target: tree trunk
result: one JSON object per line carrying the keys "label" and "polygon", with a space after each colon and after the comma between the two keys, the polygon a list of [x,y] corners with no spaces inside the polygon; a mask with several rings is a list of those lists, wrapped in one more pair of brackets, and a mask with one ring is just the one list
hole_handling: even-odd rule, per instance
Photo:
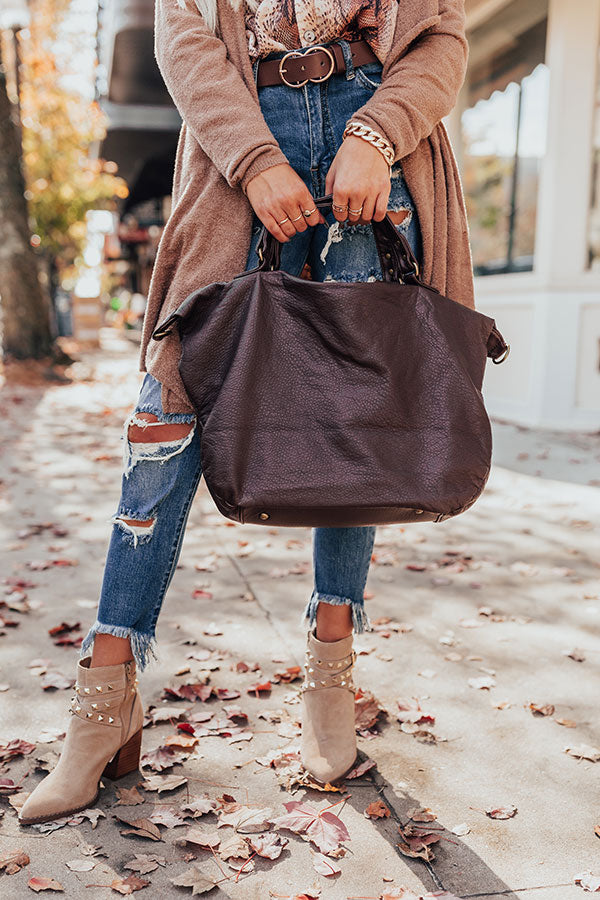
{"label": "tree trunk", "polygon": [[2,316],[2,342],[4,355],[19,359],[40,358],[53,354],[53,338],[50,321],[50,304],[48,294],[39,280],[38,260],[30,242],[27,203],[24,195],[25,183],[22,168],[20,130],[13,119],[14,113],[6,90],[6,77],[2,68],[1,47],[0,43],[0,172],[0,309]]}

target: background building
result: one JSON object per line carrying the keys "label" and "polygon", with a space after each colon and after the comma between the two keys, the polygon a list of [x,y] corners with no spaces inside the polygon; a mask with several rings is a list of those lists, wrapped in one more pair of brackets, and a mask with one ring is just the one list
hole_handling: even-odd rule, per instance
{"label": "background building", "polygon": [[512,346],[509,361],[499,368],[489,365],[484,386],[489,409],[493,415],[528,425],[595,430],[600,427],[600,2],[591,0],[466,0],[471,53],[467,78],[459,102],[448,124],[462,170],[469,211],[478,309],[493,316]]}
{"label": "background building", "polygon": [[[493,316],[512,347],[508,361],[500,367],[488,366],[484,387],[490,414],[522,424],[593,431],[600,428],[600,0],[465,0],[470,46],[469,72],[459,101],[447,123],[463,177],[470,221],[478,309]],[[100,101],[108,116],[108,132],[98,154],[118,162],[120,174],[127,179],[131,191],[121,210],[120,238],[123,256],[130,261],[129,287],[132,292],[146,293],[160,228],[168,215],[172,173],[180,120],[160,76],[153,54],[153,0],[104,0],[99,13]]]}

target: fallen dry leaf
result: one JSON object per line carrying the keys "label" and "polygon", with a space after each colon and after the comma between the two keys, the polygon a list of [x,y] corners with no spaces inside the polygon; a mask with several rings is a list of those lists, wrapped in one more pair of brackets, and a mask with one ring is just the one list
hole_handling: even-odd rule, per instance
{"label": "fallen dry leaf", "polygon": [[411,808],[407,813],[408,817],[413,821],[421,823],[428,823],[437,820],[437,815],[432,812],[430,808],[424,808],[418,807],[416,808]]}
{"label": "fallen dry leaf", "polygon": [[141,768],[151,768],[152,770],[160,772],[172,767],[181,761],[174,749],[170,747],[160,746],[142,755],[141,760]]}
{"label": "fallen dry leaf", "polygon": [[117,879],[111,882],[111,889],[123,895],[129,895],[146,887],[149,886],[150,882],[142,879],[133,874],[124,879]]}
{"label": "fallen dry leaf", "polygon": [[293,801],[283,804],[287,813],[272,820],[275,827],[289,829],[295,833],[306,834],[307,838],[315,844],[321,852],[326,853],[337,849],[342,841],[351,838],[344,823],[337,816],[327,809],[320,812],[314,806],[297,801]]}
{"label": "fallen dry leaf", "polygon": [[320,853],[312,853],[313,861],[313,867],[318,874],[328,877],[334,876],[340,873],[341,869],[339,865],[331,859]]}
{"label": "fallen dry leaf", "polygon": [[208,794],[203,796],[204,797],[196,798],[181,806],[181,810],[194,818],[197,818],[215,811],[216,802],[208,798]]}
{"label": "fallen dry leaf", "polygon": [[377,765],[375,761],[369,758],[368,758],[362,762],[354,768],[345,776],[345,780],[350,780],[358,778]]}
{"label": "fallen dry leaf", "polygon": [[153,871],[159,866],[166,867],[166,859],[155,854],[134,854],[134,859],[124,865],[124,869],[129,869],[141,875],[147,874]]}
{"label": "fallen dry leaf", "polygon": [[192,843],[204,849],[216,849],[219,845],[221,841],[221,836],[215,831],[206,831],[197,827],[192,827],[185,835],[177,839],[176,843],[179,845],[184,845],[187,843]]}
{"label": "fallen dry leaf", "polygon": [[595,875],[589,871],[585,873],[582,873],[574,877],[574,882],[582,887],[584,891],[591,892],[600,892],[600,875]]}
{"label": "fallen dry leaf", "polygon": [[147,719],[149,723],[154,724],[166,721],[176,721],[186,714],[186,708],[169,706],[163,706],[161,707],[150,707],[146,714]]}
{"label": "fallen dry leaf", "polygon": [[477,677],[469,678],[468,681],[469,686],[475,689],[481,689],[488,690],[496,686],[496,680],[491,676],[486,675]]}
{"label": "fallen dry leaf", "polygon": [[387,716],[386,712],[372,693],[368,691],[364,691],[359,688],[356,692],[355,697],[355,723],[356,731],[360,733],[371,731],[376,728],[380,717]]}
{"label": "fallen dry leaf", "polygon": [[41,684],[43,690],[60,689],[66,690],[71,688],[75,682],[73,678],[65,676],[63,673],[56,671],[49,671],[43,676]]}
{"label": "fallen dry leaf", "polygon": [[52,878],[36,877],[32,877],[28,882],[28,887],[36,892],[47,890],[62,892],[64,889],[61,884]]}
{"label": "fallen dry leaf", "polygon": [[278,671],[272,676],[271,681],[278,683],[289,683],[301,678],[301,670],[300,666],[292,666]]}
{"label": "fallen dry leaf", "polygon": [[170,879],[171,883],[177,886],[188,887],[192,887],[192,895],[202,894],[212,890],[217,885],[213,878],[202,873],[195,865],[185,872],[180,875]]}
{"label": "fallen dry leaf", "polygon": [[399,826],[399,830],[402,840],[398,843],[398,847],[403,854],[411,858],[420,858],[428,861],[432,861],[436,858],[430,845],[434,844],[440,840],[440,834],[425,831],[409,824],[405,826]]}
{"label": "fallen dry leaf", "polygon": [[145,798],[138,792],[137,785],[130,788],[118,787],[117,786],[116,791],[118,799],[116,805],[126,805],[128,806],[141,804],[145,802]]}
{"label": "fallen dry leaf", "polygon": [[165,747],[173,747],[176,749],[193,749],[198,742],[198,737],[181,732],[177,734],[168,736],[165,740]]}
{"label": "fallen dry leaf", "polygon": [[161,835],[158,827],[147,818],[136,818],[132,815],[120,814],[114,814],[118,821],[130,826],[129,828],[121,831],[121,835],[126,835],[131,834],[136,836],[150,839],[156,841],[161,841]]}
{"label": "fallen dry leaf", "polygon": [[221,838],[221,840],[218,853],[221,859],[226,860],[230,859],[241,860],[247,859],[250,855],[249,846],[242,836],[232,831],[231,833]]}
{"label": "fallen dry leaf", "polygon": [[517,808],[511,805],[510,807],[493,808],[486,809],[486,813],[490,818],[497,819],[506,819],[514,817],[518,811]]}
{"label": "fallen dry leaf", "polygon": [[525,706],[530,710],[534,716],[542,716],[540,717],[553,716],[555,709],[554,705],[549,704],[541,705],[531,702]]}
{"label": "fallen dry leaf", "polygon": [[4,870],[7,875],[14,874],[30,863],[30,858],[22,849],[18,849],[0,854],[0,871]]}
{"label": "fallen dry leaf", "polygon": [[33,744],[21,739],[14,739],[5,744],[0,744],[0,765],[11,759],[20,756],[28,755],[36,749],[35,744]]}
{"label": "fallen dry leaf", "polygon": [[95,867],[96,863],[91,859],[74,859],[65,863],[68,868],[73,871],[79,872],[83,872],[90,871]]}
{"label": "fallen dry leaf", "polygon": [[575,746],[568,746],[563,749],[567,754],[579,759],[585,759],[594,762],[600,761],[600,750],[597,748],[583,744]]}
{"label": "fallen dry leaf", "polygon": [[207,683],[196,682],[192,683],[187,683],[176,687],[164,689],[163,696],[166,699],[173,699],[205,702],[211,698],[213,694],[213,687]]}
{"label": "fallen dry leaf", "polygon": [[391,816],[390,810],[382,800],[378,799],[378,800],[371,802],[366,808],[364,812],[365,817],[370,818],[385,818]]}
{"label": "fallen dry leaf", "polygon": [[272,686],[271,681],[267,681],[262,683],[258,683],[258,682],[247,688],[247,693],[254,694],[257,698],[262,694],[270,693]]}
{"label": "fallen dry leaf", "polygon": [[148,817],[154,824],[164,826],[168,828],[173,828],[186,824],[184,813],[171,807],[158,806]]}
{"label": "fallen dry leaf", "polygon": [[225,826],[231,826],[236,831],[240,833],[257,833],[269,830],[271,817],[273,812],[273,808],[253,808],[242,805],[236,805],[237,808],[221,814],[218,827]]}
{"label": "fallen dry leaf", "polygon": [[182,776],[172,775],[163,776],[161,775],[155,775],[153,776],[147,776],[142,783],[143,789],[149,791],[157,791],[159,794],[165,791],[171,791],[187,783],[187,778]]}
{"label": "fallen dry leaf", "polygon": [[279,834],[269,832],[255,835],[246,839],[252,850],[259,856],[270,859],[277,859],[286,845],[288,844],[288,839]]}

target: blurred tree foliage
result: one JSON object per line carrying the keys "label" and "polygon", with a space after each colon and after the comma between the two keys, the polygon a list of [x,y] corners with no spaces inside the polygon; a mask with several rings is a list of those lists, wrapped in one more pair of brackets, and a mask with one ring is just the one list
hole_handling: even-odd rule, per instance
{"label": "blurred tree foliage", "polygon": [[85,32],[82,14],[70,9],[71,0],[30,0],[31,24],[22,42],[21,93],[21,117],[23,129],[23,157],[29,207],[40,250],[63,270],[76,262],[82,251],[86,233],[85,214],[89,209],[111,209],[115,207],[115,198],[127,196],[126,182],[114,175],[117,167],[112,163],[88,157],[88,145],[103,138],[106,118],[92,97],[90,79],[95,37],[92,31]]}

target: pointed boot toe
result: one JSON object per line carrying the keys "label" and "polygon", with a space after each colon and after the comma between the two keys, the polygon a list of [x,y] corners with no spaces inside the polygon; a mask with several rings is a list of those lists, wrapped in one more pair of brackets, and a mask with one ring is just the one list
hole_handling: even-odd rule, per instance
{"label": "pointed boot toe", "polygon": [[71,718],[60,758],[54,770],[37,785],[20,810],[19,817],[20,824],[27,825],[50,821],[78,812],[95,804],[99,793],[99,782],[102,775],[112,778],[118,778],[138,768],[143,720],[143,709],[137,686],[134,661],[112,666],[90,668],[90,658],[79,661],[74,695],[70,708]]}
{"label": "pointed boot toe", "polygon": [[353,767],[357,756],[355,721],[355,689],[351,678],[356,655],[352,649],[352,636],[336,642],[322,642],[309,632],[305,668],[305,679],[301,689],[302,695],[302,731],[301,760],[306,771],[320,784],[333,783],[342,779]]}

